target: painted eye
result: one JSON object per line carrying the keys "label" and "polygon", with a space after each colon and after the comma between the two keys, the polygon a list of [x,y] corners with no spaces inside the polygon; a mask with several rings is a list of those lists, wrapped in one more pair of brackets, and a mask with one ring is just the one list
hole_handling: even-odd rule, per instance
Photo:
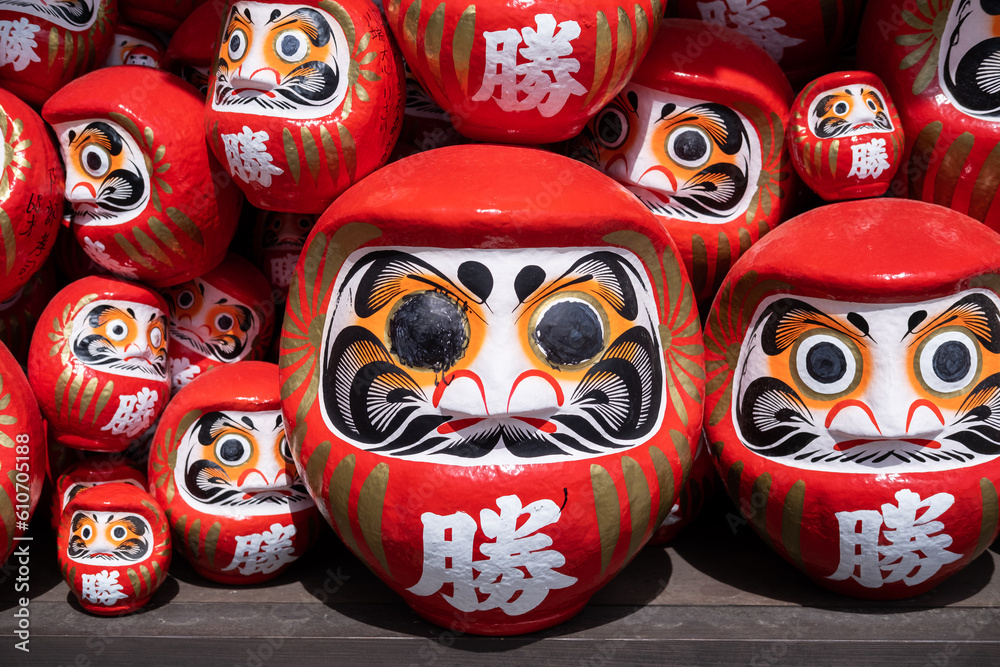
{"label": "painted eye", "polygon": [[298,223],[301,230],[309,230],[313,222],[310,218],[301,218]]}
{"label": "painted eye", "polygon": [[234,321],[231,315],[223,313],[219,315],[215,318],[215,326],[218,331],[225,333],[230,331],[234,325]]}
{"label": "painted eye", "polygon": [[94,144],[89,144],[82,149],[80,156],[80,160],[83,170],[90,176],[94,178],[102,178],[110,171],[111,165],[110,155],[102,148]]}
{"label": "painted eye", "polygon": [[426,291],[405,296],[389,318],[388,329],[391,351],[405,366],[439,372],[451,367],[464,356],[469,343],[469,326],[467,316],[458,302],[439,292]]}
{"label": "painted eye", "polygon": [[666,140],[666,150],[671,159],[678,164],[688,168],[696,168],[705,165],[711,156],[711,140],[705,131],[698,127],[688,126],[679,128],[671,133]]}
{"label": "painted eye", "polygon": [[982,9],[987,15],[994,16],[1000,15],[1000,0],[982,0],[980,2]]}
{"label": "painted eye", "polygon": [[127,324],[123,321],[119,319],[115,319],[108,323],[105,328],[107,335],[112,341],[119,342],[123,340],[127,337],[129,329]]}
{"label": "painted eye", "polygon": [[288,439],[283,434],[281,441],[279,449],[282,458],[289,462],[293,462],[292,453],[290,447],[290,443]]}
{"label": "painted eye", "polygon": [[185,290],[177,295],[176,300],[177,305],[182,309],[190,309],[195,303],[195,297],[193,291],[189,290]]}
{"label": "painted eye", "polygon": [[231,35],[228,42],[227,49],[228,55],[231,60],[237,61],[243,58],[246,53],[248,44],[248,39],[246,33],[240,29],[235,29]]}
{"label": "painted eye", "polygon": [[873,112],[878,112],[878,106],[875,100],[871,98],[867,98],[866,103],[867,107]]}
{"label": "painted eye", "polygon": [[808,394],[825,399],[833,398],[852,391],[860,382],[862,370],[861,357],[852,341],[825,331],[799,338],[792,355],[792,375],[796,382]]}
{"label": "painted eye", "polygon": [[833,108],[834,113],[840,116],[847,114],[849,110],[849,106],[845,101],[840,101],[835,104]]}
{"label": "painted eye", "polygon": [[307,36],[301,30],[295,29],[289,29],[278,34],[274,42],[274,50],[281,60],[287,63],[296,63],[301,61],[307,57],[309,53],[309,42]]}
{"label": "painted eye", "polygon": [[576,298],[562,298],[544,307],[534,324],[532,338],[547,362],[555,366],[574,366],[591,360],[603,350],[605,339],[605,329],[603,319],[595,306],[587,301]]}
{"label": "painted eye", "polygon": [[252,452],[252,446],[249,440],[243,436],[232,434],[227,434],[216,445],[215,451],[217,459],[224,464],[231,466],[236,466],[244,463],[249,459]]}
{"label": "painted eye", "polygon": [[123,540],[127,535],[127,530],[122,526],[119,525],[112,528],[111,532],[111,536],[114,540],[119,541]]}
{"label": "painted eye", "polygon": [[622,146],[629,134],[629,124],[628,119],[622,111],[615,107],[606,107],[598,116],[595,123],[597,140],[604,148],[613,150]]}
{"label": "painted eye", "polygon": [[918,378],[925,387],[936,394],[950,397],[968,388],[978,376],[981,369],[981,358],[978,342],[966,332],[959,329],[945,329],[920,343],[915,356],[915,369]]}
{"label": "painted eye", "polygon": [[158,327],[154,327],[150,330],[149,339],[150,345],[155,348],[160,347],[163,341],[163,335],[161,329]]}
{"label": "painted eye", "polygon": [[81,538],[85,541],[89,541],[93,535],[93,529],[89,526],[85,526],[81,529],[80,534]]}

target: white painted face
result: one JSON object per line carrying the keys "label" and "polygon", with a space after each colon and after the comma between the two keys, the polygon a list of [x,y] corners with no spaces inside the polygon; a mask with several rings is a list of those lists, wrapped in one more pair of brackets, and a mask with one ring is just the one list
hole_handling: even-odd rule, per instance
{"label": "white painted face", "polygon": [[96,226],[112,226],[127,223],[137,218],[146,208],[151,197],[150,177],[143,152],[129,133],[115,122],[105,119],[88,119],[54,125],[66,168],[66,198],[73,207],[73,224]]}
{"label": "white painted face", "polygon": [[732,414],[739,438],[753,452],[794,468],[855,473],[917,472],[969,467],[1000,455],[1000,299],[987,290],[970,290],[947,297],[906,304],[872,304],[777,296],[764,301],[754,315],[736,370]]}
{"label": "white painted face", "polygon": [[953,0],[941,41],[938,65],[938,73],[942,91],[953,105],[966,114],[1000,123],[1000,3],[995,0]]}
{"label": "white painted face", "polygon": [[71,561],[93,565],[124,565],[137,563],[147,558],[152,546],[152,530],[147,520],[142,516],[128,512],[76,511],[73,516],[71,524],[71,535],[68,542],[67,555]]}
{"label": "white painted face", "polygon": [[732,108],[712,102],[673,95],[632,83],[589,122],[589,132],[581,136],[584,144],[580,158],[600,169],[630,190],[656,215],[711,224],[722,224],[736,219],[746,211],[756,191],[762,162],[758,133],[744,116]]}
{"label": "white painted face", "polygon": [[0,10],[13,11],[32,16],[38,17],[71,31],[78,32],[90,29],[97,17],[100,0],[0,0]]}
{"label": "white painted face", "polygon": [[251,412],[229,411],[211,411],[204,414],[190,426],[181,439],[173,472],[175,483],[181,494],[192,507],[214,515],[249,516],[285,514],[307,508],[313,504],[293,463],[280,410]]}
{"label": "white painted face", "polygon": [[458,465],[484,465],[541,463],[587,458],[638,446],[657,433],[666,403],[664,360],[659,338],[656,299],[642,262],[634,255],[618,248],[567,248],[491,250],[388,247],[355,251],[343,265],[330,304],[322,348],[323,365],[320,398],[325,424],[349,443],[390,456]]}
{"label": "white painted face", "polygon": [[218,111],[297,119],[314,119],[331,114],[342,102],[347,92],[351,48],[339,23],[326,11],[313,7],[252,2],[236,2],[229,13],[214,74],[215,82],[212,108]]}
{"label": "white painted face", "polygon": [[867,134],[891,133],[894,128],[881,93],[870,86],[858,84],[840,87],[822,92],[811,103],[808,114],[810,129],[814,136],[823,139],[836,138]]}
{"label": "white painted face", "polygon": [[110,374],[168,382],[167,367],[167,347],[168,343],[166,314],[154,307],[128,301],[98,300],[87,305],[73,319],[70,343],[73,356],[85,366]]}
{"label": "white painted face", "polygon": [[164,291],[170,308],[170,329],[172,340],[187,349],[221,363],[232,363],[246,358],[253,350],[253,345],[259,336],[261,323],[258,315],[251,307],[199,278]]}

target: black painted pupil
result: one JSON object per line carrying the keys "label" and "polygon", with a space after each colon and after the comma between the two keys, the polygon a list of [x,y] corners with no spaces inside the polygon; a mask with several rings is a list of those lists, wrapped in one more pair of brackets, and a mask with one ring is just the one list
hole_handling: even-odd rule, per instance
{"label": "black painted pupil", "polygon": [[290,57],[295,55],[299,48],[300,42],[299,38],[293,35],[287,35],[281,39],[281,51],[285,56]]}
{"label": "black painted pupil", "polygon": [[88,527],[84,527],[81,532],[81,535],[83,539],[89,539],[91,535],[91,530],[89,526]]}
{"label": "black painted pupil", "polygon": [[591,359],[602,350],[604,342],[603,329],[601,319],[592,307],[584,303],[576,301],[563,301],[553,305],[542,315],[535,328],[534,339],[544,353],[549,362],[555,365],[575,365]]}
{"label": "black painted pupil", "polygon": [[233,321],[231,317],[226,315],[218,317],[217,324],[219,329],[223,331],[227,331],[231,329],[233,325]]}
{"label": "black painted pupil", "polygon": [[388,328],[392,354],[396,355],[402,363],[412,368],[421,368],[439,372],[451,367],[464,355],[469,343],[466,315],[455,301],[437,292],[424,292],[404,297],[404,301],[391,317]]}
{"label": "black painted pupil", "polygon": [[112,329],[112,333],[116,335],[122,335],[126,332],[125,331],[124,327],[121,325],[115,325]]}
{"label": "black painted pupil", "polygon": [[116,539],[121,539],[125,537],[126,533],[125,529],[119,526],[114,528],[112,532],[112,536]]}
{"label": "black painted pupil", "polygon": [[225,461],[230,462],[234,462],[240,460],[244,453],[244,444],[240,440],[230,439],[223,442],[220,448],[219,453],[220,457]]}
{"label": "black painted pupil", "polygon": [[701,133],[691,130],[680,132],[676,138],[674,144],[674,150],[675,154],[681,161],[692,162],[701,160],[706,154],[708,150],[708,144],[705,138]]}
{"label": "black painted pupil", "polygon": [[834,111],[839,115],[846,113],[848,109],[846,103],[840,102],[835,105]]}
{"label": "black painted pupil", "polygon": [[981,0],[981,6],[984,12],[989,15],[993,16],[1000,15],[1000,0]]}
{"label": "black painted pupil", "polygon": [[235,53],[240,50],[242,41],[239,33],[232,35],[230,42],[230,52]]}
{"label": "black painted pupil", "polygon": [[189,293],[185,292],[178,297],[178,303],[181,307],[185,308],[190,307],[193,303],[193,296]]}
{"label": "black painted pupil", "polygon": [[877,111],[877,106],[875,102],[872,100],[868,100],[867,104],[869,108],[873,111]]}
{"label": "black painted pupil", "polygon": [[615,144],[619,140],[623,133],[623,125],[621,117],[612,111],[604,115],[599,122],[598,129],[599,138],[604,142],[608,144]]}
{"label": "black painted pupil", "polygon": [[87,154],[86,159],[87,168],[93,171],[98,171],[101,169],[103,162],[100,155],[93,151],[92,151]]}
{"label": "black painted pupil", "polygon": [[952,383],[963,379],[969,372],[972,362],[971,354],[967,346],[957,341],[948,341],[940,346],[934,353],[932,360],[932,367],[936,376],[945,382]]}
{"label": "black painted pupil", "polygon": [[835,345],[829,342],[821,342],[810,349],[806,356],[806,363],[807,371],[812,378],[823,384],[831,384],[843,378],[847,369],[847,363],[843,351]]}

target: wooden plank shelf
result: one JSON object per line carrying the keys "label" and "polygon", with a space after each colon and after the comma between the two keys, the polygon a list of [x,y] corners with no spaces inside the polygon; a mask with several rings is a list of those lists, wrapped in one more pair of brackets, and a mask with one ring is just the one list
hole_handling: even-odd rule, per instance
{"label": "wooden plank shelf", "polygon": [[935,667],[1000,664],[1000,544],[996,544],[964,570],[927,595],[896,602],[862,602],[825,591],[771,552],[721,498],[669,546],[647,548],[574,619],[547,631],[507,638],[484,638],[446,630],[421,620],[326,530],[315,548],[280,578],[266,584],[236,589],[213,584],[199,577],[181,557],[176,557],[167,581],[141,613],[115,618],[94,617],[82,611],[57,571],[54,539],[46,526],[33,525],[30,547],[30,654],[14,649],[19,593],[15,592],[16,568],[7,566],[0,576],[0,665],[102,665],[143,663],[191,666],[334,665],[385,664],[420,665],[483,664],[577,665],[702,664],[802,665],[891,663]]}

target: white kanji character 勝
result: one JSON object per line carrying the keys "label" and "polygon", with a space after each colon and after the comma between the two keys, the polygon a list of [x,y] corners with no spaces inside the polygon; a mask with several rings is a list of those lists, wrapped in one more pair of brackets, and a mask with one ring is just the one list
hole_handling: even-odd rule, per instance
{"label": "white kanji character \u52dd", "polygon": [[856,176],[860,179],[870,178],[876,179],[891,166],[889,162],[885,139],[875,138],[868,142],[852,145],[852,166],[848,176],[851,177]]}
{"label": "white kanji character \u52dd", "polygon": [[156,415],[156,405],[159,398],[158,391],[143,387],[136,395],[119,395],[119,407],[109,423],[101,429],[106,431],[110,430],[113,435],[125,435],[130,438],[147,429]]}
{"label": "white kanji character \u52dd", "polygon": [[[499,498],[496,503],[501,512],[485,509],[480,512],[480,522],[483,534],[494,541],[483,543],[479,549],[486,559],[473,561],[473,545],[477,527],[474,518],[463,512],[442,516],[427,512],[422,515],[424,555],[421,579],[409,591],[415,595],[426,596],[436,594],[446,584],[452,584],[454,594],[441,596],[458,610],[465,612],[499,609],[511,616],[521,615],[539,606],[551,590],[566,588],[576,583],[577,579],[555,571],[567,562],[560,552],[548,548],[553,544],[552,538],[538,531],[546,526],[556,523],[560,517],[560,509],[552,500],[542,499],[524,507],[516,494]],[[528,519],[518,528],[518,520],[526,514]],[[480,594],[488,597],[482,601],[478,600]]]}
{"label": "white kanji character \u52dd", "polygon": [[170,366],[172,383],[172,392],[178,391],[184,387],[189,383],[200,373],[201,369],[198,365],[192,363],[185,357],[179,358],[171,358],[169,362]]}
{"label": "white kanji character \u52dd", "polygon": [[269,134],[265,130],[254,132],[248,126],[244,126],[242,132],[235,134],[225,134],[221,135],[230,169],[234,176],[238,177],[246,183],[256,182],[265,187],[271,187],[272,177],[283,174],[284,170],[272,164],[273,159],[267,150],[266,142],[269,138]]}
{"label": "white kanji character \u52dd", "polygon": [[122,593],[123,586],[118,583],[119,572],[104,570],[95,575],[82,574],[82,596],[85,600],[94,604],[103,604],[110,607],[120,600],[127,598],[127,594]]}
{"label": "white kanji character \u52dd", "polygon": [[707,2],[699,2],[698,5],[703,21],[734,28],[751,39],[762,48],[777,62],[781,60],[785,49],[803,43],[803,39],[789,37],[778,32],[788,24],[782,19],[771,15],[769,9],[765,4],[766,0],[712,0]]}
{"label": "white kanji character \u52dd", "polygon": [[[571,76],[580,70],[580,61],[570,57],[573,52],[572,41],[580,37],[581,29],[577,21],[564,21],[557,24],[552,14],[538,14],[534,18],[538,29],[526,27],[519,31],[513,28],[500,31],[488,31],[483,33],[486,40],[486,65],[482,86],[472,99],[479,102],[494,99],[503,111],[525,111],[536,108],[543,117],[551,117],[558,113],[571,95],[585,95],[587,89]],[[500,97],[494,98],[495,86],[500,86]],[[517,64],[519,55],[528,62]],[[524,48],[519,48],[523,40]]]}
{"label": "white kanji character \u52dd", "polygon": [[237,545],[232,562],[222,570],[238,569],[241,574],[250,575],[258,573],[270,573],[295,560],[293,538],[296,533],[296,527],[292,525],[283,526],[278,523],[273,523],[268,530],[260,533],[236,537]]}
{"label": "white kanji character \u52dd", "polygon": [[94,241],[85,235],[84,240],[83,248],[85,252],[95,263],[117,275],[132,278],[137,278],[137,270],[133,267],[128,267],[123,265],[109,255],[106,251],[106,247],[101,241]]}
{"label": "white kanji character \u52dd", "polygon": [[[903,582],[907,587],[923,583],[939,571],[941,567],[961,558],[961,554],[946,551],[953,541],[950,536],[941,532],[946,527],[937,519],[954,504],[954,496],[947,493],[939,493],[922,501],[917,493],[904,489],[895,494],[897,505],[883,504],[880,510],[864,510],[836,513],[840,531],[840,561],[837,571],[828,578],[837,581],[853,578],[866,588],[879,588],[885,583]],[[889,543],[880,545],[880,536]]]}
{"label": "white kanji character \u52dd", "polygon": [[37,44],[36,39],[36,33],[40,30],[40,26],[30,23],[25,17],[14,21],[0,20],[0,67],[10,64],[15,71],[23,71],[31,62],[40,62],[40,58],[36,53]]}

